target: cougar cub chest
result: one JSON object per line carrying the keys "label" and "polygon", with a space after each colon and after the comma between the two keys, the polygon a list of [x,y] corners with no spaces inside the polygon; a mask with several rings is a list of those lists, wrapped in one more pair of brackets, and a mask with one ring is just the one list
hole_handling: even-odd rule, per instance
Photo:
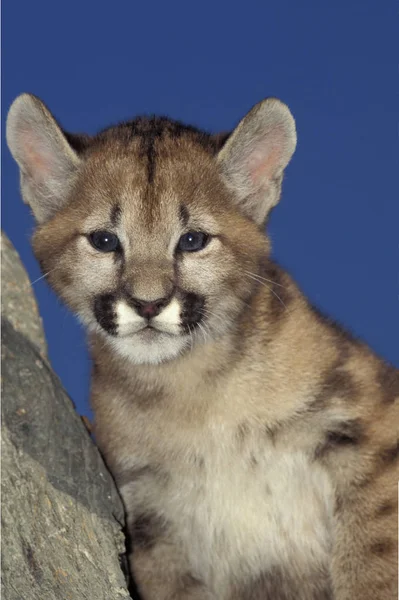
{"label": "cougar cub chest", "polygon": [[275,570],[290,573],[293,579],[305,575],[314,578],[319,575],[321,588],[327,572],[331,542],[331,525],[333,506],[333,494],[328,476],[321,466],[310,460],[305,451],[280,447],[271,440],[260,440],[260,433],[238,426],[232,427],[222,423],[209,423],[200,431],[182,431],[176,424],[173,436],[163,433],[152,424],[147,431],[143,422],[137,429],[140,433],[136,441],[137,449],[126,455],[120,466],[121,493],[130,513],[132,531],[143,536],[143,523],[148,523],[148,535],[152,537],[151,526],[155,528],[156,535],[177,537],[195,576],[207,582],[210,588],[217,591],[217,598],[223,598],[223,581],[231,578],[231,573],[247,571],[262,574]]}

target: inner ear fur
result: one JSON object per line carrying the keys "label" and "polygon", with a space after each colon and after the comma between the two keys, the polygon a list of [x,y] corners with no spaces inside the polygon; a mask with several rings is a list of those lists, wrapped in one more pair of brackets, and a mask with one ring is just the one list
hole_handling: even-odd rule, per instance
{"label": "inner ear fur", "polygon": [[224,180],[233,193],[233,198],[243,213],[260,225],[264,224],[269,212],[279,201],[284,170],[288,164],[295,150],[297,138],[294,118],[287,106],[276,98],[268,98],[253,107],[249,113],[244,117],[222,147],[218,155],[218,160]]}
{"label": "inner ear fur", "polygon": [[[30,94],[21,94],[13,103],[8,113],[6,129],[7,142],[10,150],[20,169],[21,192],[24,200],[30,206],[37,221],[42,223],[49,219],[64,205],[67,200],[81,162],[77,152],[70,142],[74,142],[75,147],[79,143],[72,134],[65,134],[53,116],[40,99]],[[67,135],[71,135],[70,141]]]}

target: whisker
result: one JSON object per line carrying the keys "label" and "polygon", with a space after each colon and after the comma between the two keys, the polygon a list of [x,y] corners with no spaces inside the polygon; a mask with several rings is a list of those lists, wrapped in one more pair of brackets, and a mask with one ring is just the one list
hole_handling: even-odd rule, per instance
{"label": "whisker", "polygon": [[46,273],[42,275],[38,278],[32,282],[31,281],[30,286],[32,286],[34,285],[41,280],[47,277],[51,272],[55,270],[55,268],[52,269]]}
{"label": "whisker", "polygon": [[206,308],[201,310],[200,311],[203,316],[212,316],[220,321],[224,324],[225,322],[225,320],[220,316]]}
{"label": "whisker", "polygon": [[190,353],[192,353],[194,344],[193,335],[191,330],[190,325],[187,325],[188,327],[190,338]]}
{"label": "whisker", "polygon": [[198,322],[197,324],[199,328],[200,328],[202,333],[204,337],[204,342],[208,341],[207,340],[207,335],[208,335],[205,328],[201,325],[202,324]]}
{"label": "whisker", "polygon": [[280,302],[284,307],[287,311],[288,310],[287,307],[283,301],[277,293],[270,287],[261,281],[252,276],[248,276],[247,274],[248,277],[257,282],[265,287],[271,292],[275,295],[275,296]]}
{"label": "whisker", "polygon": [[249,271],[244,270],[245,273],[249,275],[251,275],[259,279],[277,286],[285,288],[286,286],[283,285],[272,280],[265,278],[259,274],[253,273]]}

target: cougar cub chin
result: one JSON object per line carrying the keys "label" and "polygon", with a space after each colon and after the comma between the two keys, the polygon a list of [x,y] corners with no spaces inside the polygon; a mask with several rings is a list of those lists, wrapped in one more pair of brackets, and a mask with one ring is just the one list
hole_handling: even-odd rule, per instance
{"label": "cougar cub chin", "polygon": [[256,105],[230,134],[211,135],[164,117],[140,118],[108,128],[94,137],[65,133],[39,99],[27,94],[17,97],[10,110],[7,125],[7,141],[20,170],[22,195],[38,221],[33,240],[34,252],[51,286],[86,326],[93,363],[91,400],[95,415],[95,436],[123,496],[132,543],[131,567],[143,600],[393,600],[397,598],[397,507],[399,400],[399,372],[376,357],[370,349],[314,310],[290,277],[270,259],[270,242],[263,231],[269,212],[279,202],[283,173],[296,147],[295,123],[288,107],[272,97]]}

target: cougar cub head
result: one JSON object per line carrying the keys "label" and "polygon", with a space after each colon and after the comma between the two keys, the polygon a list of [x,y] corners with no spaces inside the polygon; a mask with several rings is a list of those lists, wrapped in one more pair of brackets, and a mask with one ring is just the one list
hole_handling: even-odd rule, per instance
{"label": "cougar cub head", "polygon": [[212,136],[165,118],[140,118],[110,128],[93,137],[69,134],[62,130],[44,104],[36,97],[24,93],[15,100],[8,115],[7,142],[20,170],[22,196],[32,209],[38,225],[33,238],[34,252],[52,287],[90,330],[100,335],[119,353],[135,363],[157,363],[175,358],[193,345],[210,342],[232,328],[245,308],[256,284],[255,277],[268,251],[268,242],[262,230],[269,211],[279,200],[283,171],[295,150],[296,138],[294,121],[287,107],[276,99],[268,99],[255,106],[230,135]]}

